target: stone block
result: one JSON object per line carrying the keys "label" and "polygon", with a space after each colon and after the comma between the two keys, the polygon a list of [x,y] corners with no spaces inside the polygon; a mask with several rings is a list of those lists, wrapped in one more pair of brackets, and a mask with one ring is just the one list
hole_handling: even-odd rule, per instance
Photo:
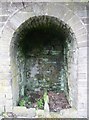
{"label": "stone block", "polygon": [[5,88],[4,85],[3,87],[1,83],[0,86],[0,93],[5,93]]}
{"label": "stone block", "polygon": [[78,109],[81,109],[79,110],[83,109],[87,109],[87,104],[83,103],[79,103],[78,105]]}
{"label": "stone block", "polygon": [[[1,13],[5,14],[10,15],[15,11],[21,8],[20,5],[21,4],[22,6],[21,1],[19,4],[19,0],[17,3],[9,1],[10,2],[6,2],[7,4],[3,4],[2,7],[3,5],[3,12]],[[16,7],[16,5],[17,5],[17,6]],[[4,3],[5,3],[5,2],[4,2]]]}
{"label": "stone block", "polygon": [[37,13],[41,12],[39,13],[44,13],[44,15],[47,7],[47,4],[49,3],[43,2],[36,3],[32,2],[24,2],[24,6],[26,6],[20,11],[25,12],[36,12],[33,10],[35,6],[36,7],[39,9],[41,10]]}
{"label": "stone block", "polygon": [[34,12],[34,15],[44,15],[48,14],[49,5],[52,5],[50,4],[47,2],[48,3],[44,2],[38,2],[40,3],[36,2],[38,3],[32,3],[32,5],[28,6],[31,8],[31,12]]}
{"label": "stone block", "polygon": [[78,79],[79,83],[80,81],[83,82],[83,81],[87,82],[87,79]]}
{"label": "stone block", "polygon": [[75,32],[75,36],[76,35],[78,31],[81,31],[79,30],[84,28],[84,27],[81,21],[79,21],[79,22],[75,24],[72,28],[73,32]]}
{"label": "stone block", "polygon": [[0,105],[3,105],[4,107],[5,103],[5,94],[0,92]]}
{"label": "stone block", "polygon": [[1,3],[2,5],[2,10],[3,8],[2,13],[4,15],[9,15],[10,13],[9,8],[11,3],[9,2],[3,2]]}
{"label": "stone block", "polygon": [[87,29],[83,28],[81,28],[81,30],[80,28],[76,34],[78,36],[80,36],[87,33]]}
{"label": "stone block", "polygon": [[[81,73],[87,73],[87,64],[82,64],[80,62],[80,65],[78,65],[78,72]],[[81,62],[81,60],[79,61]],[[84,62],[86,63],[86,61]],[[82,61],[82,63],[83,63],[83,62]]]}
{"label": "stone block", "polygon": [[12,107],[12,99],[8,99],[6,98],[5,106],[8,107],[8,106]]}
{"label": "stone block", "polygon": [[34,14],[33,12],[17,12],[19,13],[15,15],[11,18],[13,19],[10,19],[9,24],[12,29],[15,30],[26,20],[35,15]]}
{"label": "stone block", "polygon": [[10,43],[13,36],[14,30],[11,29],[10,26],[5,26],[5,30],[4,28],[1,39],[2,43],[3,41],[3,46],[4,44],[7,49],[9,45],[10,47]]}
{"label": "stone block", "polygon": [[79,48],[78,54],[81,59],[83,58],[87,58],[87,47],[81,47],[83,48]]}
{"label": "stone block", "polygon": [[87,87],[87,82],[83,81],[78,81],[78,86],[81,87]]}
{"label": "stone block", "polygon": [[6,92],[6,99],[8,100],[12,99],[12,92],[8,92],[7,94]]}
{"label": "stone block", "polygon": [[5,106],[6,112],[12,112],[12,108],[13,110],[12,106],[7,105]]}
{"label": "stone block", "polygon": [[53,114],[50,113],[46,111],[39,109],[37,111],[36,109],[36,114],[37,118],[52,118],[57,117],[58,119],[60,115],[58,114],[53,113]]}
{"label": "stone block", "polygon": [[24,6],[22,10],[20,11],[25,12],[32,12],[33,11],[32,7],[34,3],[32,2],[24,2]]}
{"label": "stone block", "polygon": [[3,111],[4,113],[4,105],[1,105],[0,103],[0,113],[1,115]]}
{"label": "stone block", "polygon": [[86,10],[76,10],[78,11],[74,11],[76,15],[77,14],[80,18],[81,20],[82,18],[83,17],[87,17],[87,13]]}
{"label": "stone block", "polygon": [[87,79],[87,74],[85,73],[78,73],[78,79]]}
{"label": "stone block", "polygon": [[15,11],[17,9],[23,8],[23,6],[22,2],[21,2],[17,1],[19,2],[12,2],[11,6],[10,4],[10,10],[12,8],[13,9],[14,7]]}
{"label": "stone block", "polygon": [[[87,98],[82,96],[83,97],[78,97],[78,105],[81,104],[81,108],[83,109],[87,109]],[[80,107],[79,105],[78,107]]]}
{"label": "stone block", "polygon": [[[4,30],[3,31],[2,38],[3,38],[7,39],[5,38],[9,39],[6,41],[5,39],[6,44],[8,40],[9,46],[11,41],[11,40],[15,31],[14,28],[13,30],[9,24],[9,20],[8,23],[6,25]],[[5,35],[5,36],[4,37],[4,35]]]}
{"label": "stone block", "polygon": [[[86,86],[84,87],[78,85],[78,97],[81,98],[79,97],[84,98],[85,96],[87,102],[87,87]],[[87,82],[86,83],[87,85]]]}
{"label": "stone block", "polygon": [[73,18],[71,18],[67,21],[68,25],[72,26],[71,27],[78,23],[79,21],[80,23],[80,19],[75,15],[73,16],[71,17]]}
{"label": "stone block", "polygon": [[[48,3],[48,5],[46,7],[47,10],[46,11],[48,15],[53,15],[59,18],[65,20],[63,18],[66,13],[67,13],[68,9],[69,8],[66,8],[63,4],[59,3]],[[55,7],[54,8],[54,6],[55,6]]]}
{"label": "stone block", "polygon": [[67,15],[66,13],[63,19],[63,20],[67,22],[69,20],[74,16],[74,14],[70,9],[67,13]]}
{"label": "stone block", "polygon": [[[18,21],[19,20],[14,17],[12,17],[12,20],[11,18],[10,22],[13,26],[14,29],[16,30],[21,24],[21,23],[22,22]],[[12,28],[12,27],[11,27],[11,28]]]}
{"label": "stone block", "polygon": [[79,109],[78,114],[78,118],[87,118],[87,110],[85,109]]}
{"label": "stone block", "polygon": [[18,116],[23,116],[24,113],[25,117],[27,115],[27,111],[26,107],[23,107],[19,106],[21,107],[18,106],[16,107],[14,107],[12,111],[14,111],[12,112]]}
{"label": "stone block", "polygon": [[82,18],[83,23],[85,24],[89,24],[89,17],[87,18]]}
{"label": "stone block", "polygon": [[8,18],[8,16],[2,16],[4,15],[0,16],[0,22],[6,22]]}
{"label": "stone block", "polygon": [[27,117],[30,118],[37,116],[36,115],[36,109],[35,108],[31,108],[27,110],[28,112],[28,113]]}
{"label": "stone block", "polygon": [[[8,56],[9,53],[9,49],[8,51],[9,48],[8,45],[5,44],[5,40],[4,42],[1,41],[5,39],[3,39],[2,38],[0,42],[1,46],[0,44],[1,50],[3,50],[3,52],[0,51],[0,57],[5,57],[3,55],[6,51]],[[4,59],[3,58],[3,60],[4,60]]]}
{"label": "stone block", "polygon": [[0,28],[2,28],[5,22],[0,22]]}
{"label": "stone block", "polygon": [[36,113],[36,112],[35,108],[26,109],[28,108],[25,107],[23,107],[19,106],[21,107],[17,106],[19,107],[14,107],[13,109],[13,113],[17,115],[15,116],[22,117],[26,117],[30,118],[35,117]]}
{"label": "stone block", "polygon": [[12,91],[10,84],[9,86],[5,86],[5,88],[6,94],[7,92],[11,93],[11,89]]}
{"label": "stone block", "polygon": [[71,2],[67,3],[67,7],[74,11],[82,11],[86,10],[86,3],[82,2],[78,2],[77,0],[77,2],[75,1],[73,2]]}
{"label": "stone block", "polygon": [[79,49],[81,47],[85,47],[89,46],[88,42],[89,44],[89,42],[86,41],[82,42],[77,42],[78,44]]}
{"label": "stone block", "polygon": [[[19,12],[15,15],[13,17],[10,21],[9,23],[11,27],[12,28],[16,29],[18,27],[24,22],[31,17],[35,16],[34,15],[34,12],[29,12],[31,11],[27,12],[26,11],[24,12],[21,11]],[[15,21],[16,21],[16,22],[15,23]],[[17,27],[14,27],[15,26]]]}
{"label": "stone block", "polygon": [[76,118],[77,116],[77,110],[75,108],[71,108],[69,109],[65,109],[60,111],[60,115],[64,118]]}
{"label": "stone block", "polygon": [[[1,77],[0,75],[0,80],[5,80],[10,81],[11,79],[11,75],[7,73],[8,74],[2,73]],[[3,85],[5,85],[4,82]]]}

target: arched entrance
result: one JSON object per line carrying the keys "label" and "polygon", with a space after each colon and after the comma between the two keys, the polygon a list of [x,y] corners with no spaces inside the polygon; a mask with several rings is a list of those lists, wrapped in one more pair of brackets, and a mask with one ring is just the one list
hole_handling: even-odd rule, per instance
{"label": "arched entrance", "polygon": [[[49,16],[35,16],[27,20],[22,24],[20,26],[15,32],[12,39],[11,44],[10,50],[11,52],[11,59],[12,73],[13,79],[12,83],[13,105],[18,105],[18,100],[24,96],[27,97],[29,93],[30,94],[36,94],[41,92],[42,96],[45,90],[50,94],[50,92],[55,92],[53,93],[58,94],[63,93],[71,106],[75,106],[76,108],[77,103],[78,102],[74,100],[78,97],[77,96],[73,94],[72,85],[73,87],[75,83],[73,83],[74,79],[74,74],[72,70],[73,70],[75,66],[73,66],[72,62],[76,61],[75,65],[77,62],[77,58],[75,61],[74,55],[75,57],[77,50],[76,52],[77,47],[76,40],[72,31],[70,27],[62,21],[55,17]],[[67,106],[63,107],[67,109]],[[76,87],[75,90],[77,91]]]}
{"label": "arched entrance", "polygon": [[[19,99],[18,97],[19,95],[19,88],[18,81],[19,79],[17,75],[18,72],[17,71],[18,69],[15,58],[12,54],[14,54],[15,51],[11,53],[10,51],[10,45],[13,46],[14,46],[13,42],[11,44],[11,40],[13,36],[13,33],[16,32],[16,28],[18,30],[17,28],[28,19],[34,16],[34,15],[38,16],[42,15],[46,15],[56,17],[59,21],[62,20],[68,25],[68,29],[70,26],[75,36],[74,39],[76,36],[75,42],[77,39],[77,44],[76,46],[76,42],[72,43],[74,44],[73,54],[74,58],[70,65],[71,66],[69,70],[70,72],[68,77],[69,99],[70,105],[75,107],[76,109],[74,110],[78,113],[75,115],[74,112],[70,112],[68,108],[69,114],[65,116],[67,117],[68,116],[73,117],[72,115],[76,116],[76,118],[83,117],[84,119],[87,115],[87,30],[85,25],[80,18],[78,14],[75,14],[75,11],[71,9],[70,11],[70,9],[71,3],[68,8],[68,4],[60,3],[43,3],[45,2],[39,3],[41,2],[35,3],[31,3],[29,2],[24,6],[21,5],[20,7],[16,4],[17,9],[18,10],[14,9],[14,12],[10,14],[7,20],[1,30],[1,33],[0,38],[1,36],[0,43],[0,58],[1,62],[0,63],[1,67],[0,78],[1,79],[0,86],[1,86],[0,97],[3,98],[0,102],[1,103],[0,108],[1,108],[0,113],[6,109],[6,111],[12,111],[16,104]],[[14,64],[10,64],[10,59],[14,59],[12,60],[11,61]],[[12,96],[12,89],[10,88],[13,88],[13,99]],[[11,68],[12,67],[14,72],[11,74],[12,71]],[[12,102],[12,100],[14,105],[13,107]],[[68,110],[65,110],[65,114],[66,112]],[[75,8],[77,7],[74,4]],[[3,102],[5,99],[5,103]],[[16,39],[12,40],[14,41]],[[16,48],[17,46],[17,45],[15,46]],[[13,50],[13,49],[11,50],[12,52]]]}

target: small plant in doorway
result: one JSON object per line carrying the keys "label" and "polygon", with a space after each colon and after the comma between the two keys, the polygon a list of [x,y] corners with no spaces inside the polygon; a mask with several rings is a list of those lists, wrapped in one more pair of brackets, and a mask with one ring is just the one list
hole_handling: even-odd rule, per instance
{"label": "small plant in doorway", "polygon": [[39,109],[43,109],[44,105],[44,101],[43,98],[39,98],[41,99],[37,100],[37,106]]}
{"label": "small plant in doorway", "polygon": [[18,105],[21,106],[25,106],[26,101],[23,99],[20,100]]}

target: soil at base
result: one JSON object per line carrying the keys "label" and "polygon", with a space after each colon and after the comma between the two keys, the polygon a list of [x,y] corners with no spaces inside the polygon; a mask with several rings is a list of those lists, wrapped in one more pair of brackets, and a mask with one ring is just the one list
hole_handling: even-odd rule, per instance
{"label": "soil at base", "polygon": [[[63,109],[66,109],[71,108],[71,107],[68,102],[68,101],[64,92],[56,93],[52,91],[50,91],[48,92],[49,100],[49,108],[51,112],[58,112]],[[36,108],[38,103],[36,102],[41,99],[44,100],[42,99],[43,97],[43,92],[41,91],[39,92],[31,93],[27,92],[29,93],[26,95],[31,96],[29,98],[31,102],[30,106],[28,103],[28,101],[25,106],[28,108],[33,108],[31,107]],[[43,107],[42,107],[38,109],[43,109]],[[43,100],[43,104],[44,106],[44,102]]]}

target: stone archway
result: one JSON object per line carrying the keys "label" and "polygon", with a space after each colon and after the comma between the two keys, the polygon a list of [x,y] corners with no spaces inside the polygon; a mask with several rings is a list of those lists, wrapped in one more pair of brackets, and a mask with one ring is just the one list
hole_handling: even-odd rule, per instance
{"label": "stone archway", "polygon": [[[49,82],[44,82],[38,85],[37,88],[45,89],[44,88],[44,86],[48,90],[53,90],[53,88],[51,89],[52,86],[56,87],[56,92],[60,92],[60,90],[63,90],[65,92],[68,99],[71,105],[77,107],[77,94],[75,95],[74,96],[73,91],[74,89],[77,93],[77,88],[74,87],[72,88],[76,82],[77,76],[77,70],[76,68],[75,77],[76,79],[74,79],[74,76],[71,70],[72,70],[77,67],[74,66],[76,65],[72,65],[72,62],[76,62],[74,63],[77,64],[77,58],[74,58],[76,54],[77,57],[77,50],[76,52],[77,46],[76,41],[75,39],[72,31],[71,28],[69,28],[67,24],[66,24],[62,21],[57,19],[57,18],[49,16],[37,16],[39,17],[34,17],[30,18],[21,25],[15,32],[11,42],[11,50],[10,48],[11,53],[12,73],[13,79],[12,83],[13,95],[13,99],[14,105],[16,105],[16,101],[18,101],[19,95],[24,95],[24,91],[25,85],[31,92],[31,82],[33,82],[33,88],[36,88],[35,84],[35,79],[37,79],[37,83],[39,81],[36,76],[32,77],[30,69],[31,69],[31,63],[28,62],[29,61],[31,62],[30,58],[31,60],[35,59],[36,60],[35,62],[39,61],[37,60],[39,59],[41,63],[43,63],[45,64],[41,65],[39,69],[39,70],[36,74],[38,76],[43,76],[43,78],[41,77],[39,78],[41,82],[44,79],[48,81],[47,79],[49,79],[50,82],[50,86],[49,84]],[[49,61],[44,63],[44,58],[45,59],[49,59],[47,60]],[[46,67],[48,68],[43,68],[43,74],[42,71],[42,66]],[[47,73],[48,69],[51,74],[49,74]],[[50,51],[50,54],[48,55],[47,51]],[[52,65],[53,62],[56,62],[55,65]],[[49,85],[49,87],[46,87],[46,83],[47,84]],[[19,85],[20,83],[24,85],[23,86]],[[54,83],[59,84],[55,86]],[[51,68],[47,67],[49,66],[53,67]],[[28,78],[28,72],[30,76]],[[23,88],[23,92],[21,94],[21,92]],[[47,65],[48,62],[51,64]],[[55,59],[52,61],[50,60],[53,59]],[[28,65],[30,66],[26,66],[26,64]],[[53,81],[55,82],[52,83],[52,80]],[[42,88],[43,83],[44,85]],[[75,53],[72,52],[75,51]],[[34,64],[38,65],[35,63],[34,63]],[[74,83],[72,82],[75,81]]]}
{"label": "stone archway", "polygon": [[[1,37],[1,41],[3,45],[2,47],[3,53],[9,59],[5,59],[4,63],[3,64],[3,68],[6,68],[7,65],[7,71],[2,74],[4,74],[4,78],[3,78],[5,83],[9,83],[9,80],[12,79],[10,71],[10,55],[9,57],[10,51],[9,53],[10,43],[13,36],[13,34],[18,27],[26,20],[30,17],[34,16],[34,15],[38,16],[39,15],[47,15],[56,17],[61,19],[70,26],[74,33],[77,41],[77,47],[78,45],[77,51],[79,52],[78,63],[77,62],[76,67],[80,67],[78,69],[78,74],[77,72],[78,77],[77,79],[76,86],[78,90],[76,94],[77,94],[78,98],[78,102],[77,109],[79,115],[81,116],[81,112],[83,115],[83,111],[86,111],[87,102],[87,98],[88,97],[84,96],[87,92],[87,79],[86,75],[87,73],[82,71],[83,67],[81,65],[83,61],[80,60],[84,58],[84,62],[88,61],[87,60],[86,55],[85,53],[87,53],[87,45],[85,49],[83,47],[82,49],[83,43],[87,41],[87,33],[85,28],[80,19],[70,10],[63,5],[57,3],[53,4],[47,3],[49,4],[45,7],[44,7],[43,11],[41,11],[39,6],[38,9],[39,7],[39,12],[36,13],[36,10],[34,14],[34,9],[36,8],[33,8],[33,11],[32,11],[25,13],[22,11],[26,9],[25,8],[21,8],[13,14],[9,18],[7,22],[2,30],[3,32]],[[11,103],[9,104],[7,104],[6,107],[7,110],[11,108],[12,104],[12,95],[11,91],[10,86],[8,87],[7,85],[7,89],[11,92],[8,94],[6,90],[5,93],[7,96],[7,102]],[[78,84],[83,81],[84,83],[84,87],[83,89],[83,85],[81,86]],[[84,32],[86,33],[82,35],[82,30],[86,31]],[[84,66],[85,70],[87,66],[84,65],[85,67]],[[58,10],[59,10],[61,14],[59,14]],[[38,7],[39,5],[41,3],[38,3]],[[25,7],[28,8],[29,8],[29,6]],[[84,51],[86,52],[84,53],[83,51]],[[25,17],[20,17],[23,16]]]}

